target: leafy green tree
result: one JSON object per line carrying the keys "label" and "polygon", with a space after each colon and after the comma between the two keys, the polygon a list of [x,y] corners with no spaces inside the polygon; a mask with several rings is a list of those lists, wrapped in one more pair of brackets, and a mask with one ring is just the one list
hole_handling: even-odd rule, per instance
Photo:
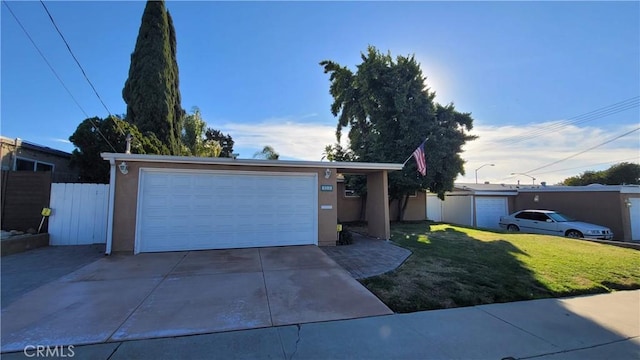
{"label": "leafy green tree", "polygon": [[[183,150],[182,154],[186,156],[211,157],[219,157],[223,155],[223,151],[228,155],[224,157],[230,157],[233,150],[233,141],[230,135],[223,135],[220,131],[209,128],[206,129],[206,123],[202,118],[200,111],[197,107],[193,107],[193,113],[186,116],[183,122],[183,128],[181,136]],[[224,145],[220,142],[223,141]]]}
{"label": "leafy green tree", "polygon": [[118,153],[124,153],[126,148],[126,134],[131,134],[133,139],[130,152],[140,154],[170,154],[169,149],[151,132],[143,134],[133,125],[123,120],[119,117],[114,116],[103,119],[96,117],[86,119],[80,123],[76,130],[68,139],[76,146],[72,153],[71,166],[79,169],[81,182],[108,183],[110,167],[108,162],[101,158],[100,153],[105,152],[114,152],[113,146]]}
{"label": "leafy green tree", "polygon": [[353,156],[351,151],[349,148],[345,148],[338,144],[332,145],[330,144],[325,146],[323,153],[322,160],[326,159],[329,161],[353,161]]}
{"label": "leafy green tree", "polygon": [[178,67],[176,58],[177,44],[175,32],[171,16],[166,9],[164,1],[148,0],[143,14],[134,52],[131,56],[131,61],[128,78],[123,89],[123,98],[127,106],[127,120],[138,127],[143,132],[152,132],[164,143],[168,146],[172,154],[177,155],[181,154],[180,137],[184,112],[181,106],[181,97],[179,89],[179,80]]}
{"label": "leafy green tree", "polygon": [[219,130],[213,129],[208,127],[205,132],[205,141],[214,141],[218,143],[221,147],[220,153],[219,157],[225,157],[229,158],[233,156],[233,150],[234,142],[230,134],[224,134]]}
{"label": "leafy green tree", "polygon": [[598,171],[589,170],[577,176],[570,177],[562,181],[560,185],[575,186],[582,186],[592,184],[617,185],[626,184],[640,184],[640,165],[635,163],[621,162],[623,163],[615,164],[606,170]]}
{"label": "leafy green tree", "polygon": [[266,145],[262,150],[255,153],[253,157],[256,158],[270,160],[278,160],[279,158],[279,154],[275,151],[273,147],[269,145]]}
{"label": "leafy green tree", "polygon": [[[427,176],[419,176],[414,160],[409,161],[402,171],[389,173],[389,195],[392,200],[398,200],[399,220],[403,219],[409,195],[423,189],[428,189],[443,198],[445,192],[453,188],[453,183],[458,174],[464,174],[464,162],[460,156],[463,144],[476,138],[465,133],[472,129],[473,120],[470,114],[457,112],[453,104],[444,106],[434,102],[435,94],[426,87],[420,66],[413,56],[399,56],[394,60],[390,54],[383,54],[370,45],[367,52],[361,54],[362,63],[358,65],[355,73],[343,66],[327,60],[320,63],[326,73],[330,74],[330,93],[334,99],[331,108],[332,114],[338,118],[336,137],[339,144],[343,129],[348,128],[349,147],[353,161],[395,163],[403,163],[426,138],[425,147],[427,166]],[[338,155],[335,151],[331,156]]]}

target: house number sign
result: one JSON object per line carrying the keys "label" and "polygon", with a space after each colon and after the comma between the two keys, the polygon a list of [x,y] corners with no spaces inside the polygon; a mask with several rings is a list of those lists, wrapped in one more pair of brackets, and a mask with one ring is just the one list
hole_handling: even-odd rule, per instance
{"label": "house number sign", "polygon": [[321,191],[324,191],[329,192],[333,191],[333,185],[321,185]]}

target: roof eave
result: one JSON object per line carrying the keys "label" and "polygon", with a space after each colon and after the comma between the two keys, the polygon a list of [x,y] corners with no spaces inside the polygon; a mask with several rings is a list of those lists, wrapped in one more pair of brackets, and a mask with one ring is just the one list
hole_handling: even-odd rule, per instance
{"label": "roof eave", "polygon": [[244,159],[222,158],[155,155],[130,154],[116,153],[101,153],[101,157],[105,160],[140,162],[173,163],[188,164],[222,165],[241,166],[280,167],[315,168],[335,168],[339,171],[348,170],[374,171],[376,170],[397,171],[403,169],[403,164],[389,163],[371,163],[349,162],[298,161],[296,160],[278,160]]}

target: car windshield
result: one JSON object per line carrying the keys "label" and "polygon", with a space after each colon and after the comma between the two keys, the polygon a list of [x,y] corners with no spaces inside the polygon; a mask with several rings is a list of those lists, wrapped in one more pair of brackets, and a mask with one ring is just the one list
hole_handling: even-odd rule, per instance
{"label": "car windshield", "polygon": [[574,221],[576,220],[566,215],[559,213],[547,213],[547,215],[555,221],[558,222],[569,222]]}

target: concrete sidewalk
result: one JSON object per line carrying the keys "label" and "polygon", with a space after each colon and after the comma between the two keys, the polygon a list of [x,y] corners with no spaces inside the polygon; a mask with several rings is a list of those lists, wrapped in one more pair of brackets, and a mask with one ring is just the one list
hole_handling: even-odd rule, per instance
{"label": "concrete sidewalk", "polygon": [[[80,346],[71,349],[75,359],[198,359],[213,358],[336,359],[346,358],[359,359],[527,359],[640,359],[640,290],[561,299],[549,299],[392,315],[346,320],[169,338],[117,342]],[[27,358],[23,352],[2,355],[3,359]],[[35,350],[29,349],[27,355],[34,356]],[[69,348],[59,350],[69,356]]]}

